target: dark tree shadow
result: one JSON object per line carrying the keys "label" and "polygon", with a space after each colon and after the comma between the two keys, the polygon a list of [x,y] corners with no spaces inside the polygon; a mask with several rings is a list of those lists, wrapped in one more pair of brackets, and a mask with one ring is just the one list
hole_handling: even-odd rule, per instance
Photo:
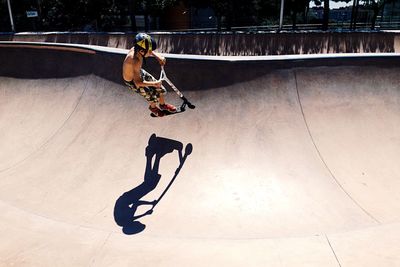
{"label": "dark tree shadow", "polygon": [[[183,144],[179,141],[158,137],[154,133],[150,138],[145,151],[145,155],[147,159],[145,171],[144,180],[141,184],[119,197],[115,204],[114,211],[114,219],[117,224],[122,227],[123,233],[130,235],[140,233],[145,229],[145,225],[138,221],[142,217],[152,214],[155,207],[161,200],[169,189],[181,170],[187,157],[192,151],[192,145],[188,144],[183,152]],[[158,199],[149,202],[141,199],[156,188],[160,180],[162,175],[158,173],[160,161],[166,154],[172,153],[176,150],[179,158],[179,165],[176,170],[174,176]],[[149,210],[142,214],[136,214],[138,207],[144,205],[149,206]]]}

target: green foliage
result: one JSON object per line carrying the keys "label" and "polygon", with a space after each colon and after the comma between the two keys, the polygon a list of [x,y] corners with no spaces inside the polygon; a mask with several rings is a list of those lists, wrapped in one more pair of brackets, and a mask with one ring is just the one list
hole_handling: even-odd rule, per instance
{"label": "green foliage", "polygon": [[[183,1],[186,6],[194,8],[211,8],[214,12],[218,29],[231,29],[231,27],[258,25],[276,25],[279,21],[281,0],[162,0],[11,0],[17,31],[30,31],[36,28],[43,31],[79,31],[83,30],[104,31],[129,30],[136,31],[135,15],[145,15],[145,18],[152,17],[162,17],[167,9],[173,7]],[[311,2],[318,6],[327,6],[329,0],[285,0],[285,12],[284,23],[292,22],[294,28],[297,22],[302,23],[307,23],[311,17],[307,16]],[[373,13],[373,23],[386,4],[397,0],[331,0],[337,2],[355,3],[359,2]],[[0,31],[11,31],[6,0],[0,0]],[[39,18],[27,18],[26,10],[35,10],[39,12]],[[329,9],[324,10],[324,23],[328,24],[326,19],[329,15]],[[148,27],[148,19],[146,23]]]}
{"label": "green foliage", "polygon": [[7,4],[5,0],[1,0],[0,3],[0,31],[6,32],[11,31],[10,21],[9,20],[9,16],[7,8]]}
{"label": "green foliage", "polygon": [[214,12],[218,22],[218,28],[221,28],[222,18],[223,16],[225,19],[225,25],[228,30],[233,26],[246,26],[253,25],[264,15],[260,14],[265,11],[269,12],[269,5],[265,4],[272,1],[258,0],[250,0],[246,1],[240,0],[191,0],[187,2],[189,2],[193,7],[202,8],[208,7],[212,8]]}
{"label": "green foliage", "polygon": [[142,0],[143,4],[146,8],[148,13],[153,14],[155,15],[160,13],[167,8],[175,5],[179,1],[175,0]]}
{"label": "green foliage", "polygon": [[383,9],[386,4],[394,2],[396,0],[364,0],[365,7],[366,7],[372,10],[373,13],[372,18],[371,25],[371,29],[375,29],[376,22],[379,12]]}
{"label": "green foliage", "polygon": [[[32,30],[32,22],[44,31],[69,31],[90,30],[101,31],[129,29],[129,16],[136,11],[153,16],[159,16],[167,8],[172,6],[178,2],[177,0],[11,0],[14,16],[18,31],[23,31]],[[0,0],[1,29],[3,30],[3,24],[10,24],[7,20],[8,14],[6,0]],[[26,17],[26,10],[35,10],[40,11],[40,18],[35,21]]]}
{"label": "green foliage", "polygon": [[275,23],[279,20],[280,4],[280,0],[275,1],[271,1],[255,0],[257,19],[257,21],[262,21],[264,25],[265,24]]}
{"label": "green foliage", "polygon": [[372,9],[382,9],[386,4],[394,2],[396,0],[365,0],[363,1],[365,6]]}
{"label": "green foliage", "polygon": [[108,30],[123,24],[125,18],[122,14],[126,14],[126,8],[124,8],[123,1],[103,0],[42,0],[42,20],[44,29],[49,30],[83,30],[87,29],[100,30]]}

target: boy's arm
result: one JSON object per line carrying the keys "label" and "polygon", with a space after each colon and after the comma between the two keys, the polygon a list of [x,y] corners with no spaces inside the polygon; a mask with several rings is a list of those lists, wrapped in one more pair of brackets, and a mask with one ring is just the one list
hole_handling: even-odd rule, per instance
{"label": "boy's arm", "polygon": [[133,80],[137,88],[138,87],[153,87],[160,88],[161,86],[161,81],[144,81],[141,76],[140,71],[140,67],[134,65],[133,70]]}
{"label": "boy's arm", "polygon": [[159,53],[152,51],[151,54],[152,55],[154,56],[161,66],[164,66],[166,63],[166,58],[160,55]]}
{"label": "boy's arm", "polygon": [[153,210],[151,209],[147,211],[143,214],[137,216],[133,216],[133,221],[137,220],[145,216],[150,215],[153,213]]}

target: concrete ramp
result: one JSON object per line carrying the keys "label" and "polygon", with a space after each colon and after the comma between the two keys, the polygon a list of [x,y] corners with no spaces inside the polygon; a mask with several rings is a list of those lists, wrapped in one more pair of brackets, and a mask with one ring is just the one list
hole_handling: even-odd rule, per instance
{"label": "concrete ramp", "polygon": [[[50,79],[23,79],[4,77],[0,79],[0,234],[0,266],[398,266],[400,262],[400,67],[365,66],[342,66],[275,69],[245,81],[207,90],[186,91],[185,95],[197,106],[195,110],[163,118],[151,118],[145,101],[122,86],[95,75]],[[156,200],[165,192],[151,214],[132,220],[128,219],[147,212],[152,206],[139,202]],[[180,102],[172,91],[167,98],[176,104]],[[190,143],[194,150],[185,156],[185,149]],[[235,76],[245,75],[252,70],[242,69]]]}

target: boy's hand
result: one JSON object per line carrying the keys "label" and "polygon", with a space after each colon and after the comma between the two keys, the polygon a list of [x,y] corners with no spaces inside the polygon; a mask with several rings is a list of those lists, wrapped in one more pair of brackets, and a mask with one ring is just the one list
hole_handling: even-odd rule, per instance
{"label": "boy's hand", "polygon": [[162,84],[162,81],[157,81],[154,83],[154,87],[159,88],[161,88]]}
{"label": "boy's hand", "polygon": [[166,58],[162,56],[158,56],[158,58],[157,58],[159,63],[161,66],[165,66],[166,64]]}
{"label": "boy's hand", "polygon": [[166,63],[166,58],[154,51],[151,51],[151,53],[157,60],[161,66],[164,66]]}

